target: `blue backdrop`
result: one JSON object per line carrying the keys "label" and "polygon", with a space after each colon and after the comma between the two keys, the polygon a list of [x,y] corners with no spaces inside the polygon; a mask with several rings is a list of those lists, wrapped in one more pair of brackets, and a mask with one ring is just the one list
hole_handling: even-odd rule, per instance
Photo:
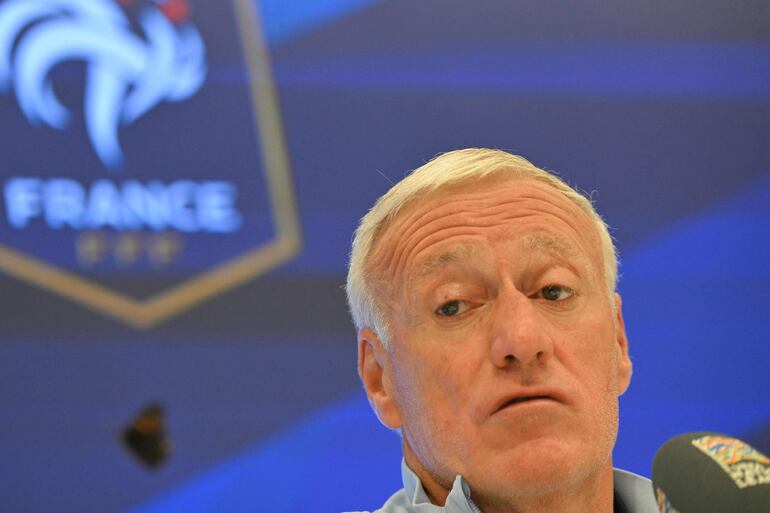
{"label": "blue backdrop", "polygon": [[[359,218],[394,181],[439,152],[469,146],[499,147],[524,156],[589,192],[612,228],[621,254],[620,283],[634,368],[632,386],[621,400],[620,434],[614,456],[617,465],[649,476],[654,450],[669,437],[685,431],[712,430],[739,436],[770,453],[770,318],[770,11],[765,2],[553,2],[426,0],[223,1],[193,0],[21,0],[44,14],[8,15],[13,0],[0,0],[0,398],[0,510],[11,512],[326,512],[375,508],[401,484],[399,438],[378,425],[356,380],[354,339],[342,290],[351,235]],[[174,452],[157,470],[144,467],[120,442],[120,432],[147,404],[162,403]],[[99,155],[98,134],[116,133],[124,163],[113,167]],[[154,103],[138,118],[129,117],[131,96],[145,86]],[[69,114],[69,124],[51,124],[51,94]],[[142,19],[147,12],[159,13],[159,28]],[[205,51],[195,52],[192,29],[199,34]],[[94,136],[88,116],[105,122]],[[40,91],[40,99],[24,100],[25,91]]]}

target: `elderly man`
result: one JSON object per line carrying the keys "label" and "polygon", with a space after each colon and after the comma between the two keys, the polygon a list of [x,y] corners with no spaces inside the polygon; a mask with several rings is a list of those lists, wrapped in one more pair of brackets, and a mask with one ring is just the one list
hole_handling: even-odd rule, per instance
{"label": "elderly man", "polygon": [[649,480],[612,468],[611,455],[618,428],[618,397],[630,385],[631,369],[620,298],[615,289],[617,270],[615,250],[606,226],[587,199],[557,178],[519,157],[497,150],[469,149],[445,153],[410,174],[385,194],[362,220],[354,238],[346,290],[358,335],[358,370],[370,402],[381,422],[402,435],[404,488],[393,495],[378,512],[500,513],[504,512],[657,513]]}

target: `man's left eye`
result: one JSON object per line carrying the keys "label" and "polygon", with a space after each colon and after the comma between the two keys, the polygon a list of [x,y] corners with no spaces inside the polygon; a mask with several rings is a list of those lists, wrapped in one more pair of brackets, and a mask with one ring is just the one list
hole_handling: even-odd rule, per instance
{"label": "man's left eye", "polygon": [[545,299],[549,301],[561,301],[569,298],[575,295],[575,292],[571,289],[567,287],[559,285],[549,285],[540,289],[540,296]]}

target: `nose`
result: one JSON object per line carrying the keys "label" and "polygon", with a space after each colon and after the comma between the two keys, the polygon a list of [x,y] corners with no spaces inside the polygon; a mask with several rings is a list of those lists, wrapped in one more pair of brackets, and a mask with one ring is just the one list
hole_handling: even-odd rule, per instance
{"label": "nose", "polygon": [[548,322],[539,313],[534,300],[523,294],[512,286],[501,289],[493,312],[494,316],[491,335],[490,357],[494,365],[499,368],[519,367],[524,368],[541,366],[547,363],[553,354],[553,342],[548,334],[544,323]]}

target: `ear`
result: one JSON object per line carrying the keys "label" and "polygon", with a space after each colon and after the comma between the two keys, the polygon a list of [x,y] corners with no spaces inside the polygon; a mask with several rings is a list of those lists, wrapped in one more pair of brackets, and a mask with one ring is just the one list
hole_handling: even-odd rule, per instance
{"label": "ear", "polygon": [[628,341],[626,336],[625,327],[622,311],[622,300],[619,294],[615,293],[614,297],[615,303],[615,338],[618,345],[619,355],[617,373],[619,395],[622,395],[627,389],[630,384],[632,372],[632,363],[630,359],[628,348]]}
{"label": "ear", "polygon": [[392,429],[397,429],[401,427],[401,417],[400,412],[394,399],[391,372],[390,355],[381,342],[378,336],[371,329],[365,328],[358,331],[358,372],[370,403],[381,423]]}

